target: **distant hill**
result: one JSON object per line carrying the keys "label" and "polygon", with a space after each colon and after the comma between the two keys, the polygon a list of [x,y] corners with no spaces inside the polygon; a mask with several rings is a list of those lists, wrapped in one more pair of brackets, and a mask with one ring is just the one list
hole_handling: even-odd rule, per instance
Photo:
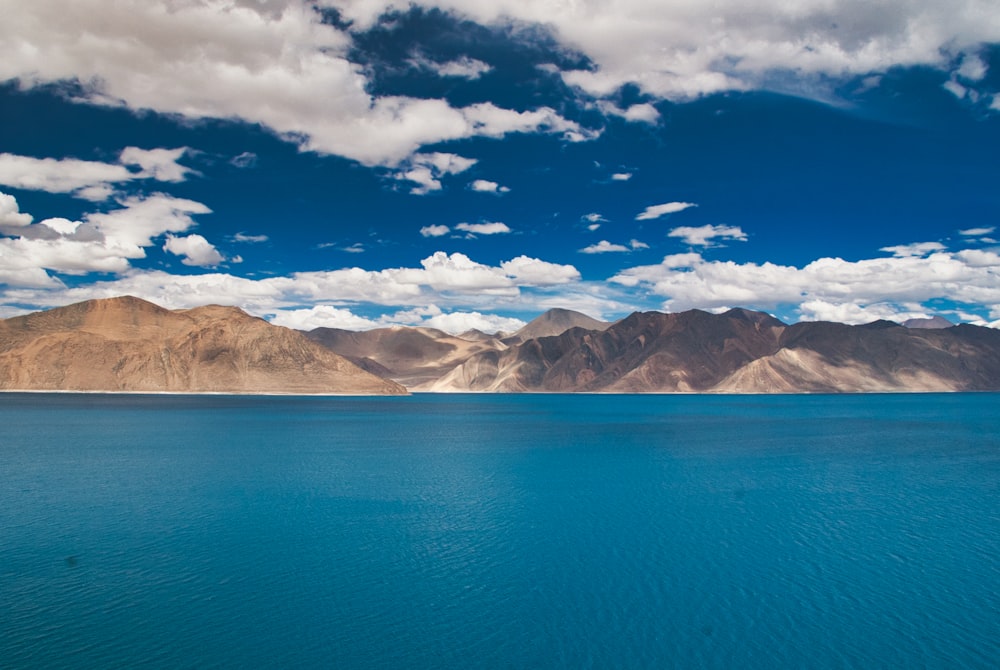
{"label": "distant hill", "polygon": [[153,392],[302,393],[405,394],[403,386],[371,374],[293,330],[275,326],[233,307],[209,306],[186,310],[170,311],[143,300],[129,296],[86,302],[0,321],[0,389]]}
{"label": "distant hill", "polygon": [[570,329],[577,327],[587,330],[604,330],[611,324],[593,318],[585,314],[571,310],[555,308],[547,311],[530,322],[506,339],[508,341],[525,341],[536,338],[560,335]]}

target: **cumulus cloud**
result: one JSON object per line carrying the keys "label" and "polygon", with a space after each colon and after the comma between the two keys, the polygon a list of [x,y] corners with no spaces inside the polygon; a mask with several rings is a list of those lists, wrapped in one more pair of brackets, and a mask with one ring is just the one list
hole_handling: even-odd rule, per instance
{"label": "cumulus cloud", "polygon": [[421,325],[434,328],[454,334],[458,334],[472,330],[476,330],[490,334],[498,332],[511,333],[525,326],[526,322],[519,319],[500,316],[493,314],[484,314],[475,311],[473,312],[454,312],[435,316],[425,320]]}
{"label": "cumulus cloud", "polygon": [[473,166],[478,161],[450,153],[435,152],[416,154],[409,158],[402,169],[394,174],[397,179],[416,183],[411,190],[412,194],[421,195],[442,189],[441,178],[447,175],[453,175],[463,172]]}
{"label": "cumulus cloud", "polygon": [[588,246],[579,250],[580,253],[589,254],[612,253],[618,253],[630,251],[629,247],[619,244],[613,244],[606,240],[601,240],[600,242]]}
{"label": "cumulus cloud", "polygon": [[956,73],[959,76],[972,81],[978,81],[984,78],[988,72],[988,67],[984,60],[976,54],[966,54],[963,58],[961,64]]}
{"label": "cumulus cloud", "polygon": [[747,241],[747,236],[739,226],[713,225],[705,225],[697,227],[678,227],[669,231],[667,236],[679,238],[687,244],[693,246],[712,246],[716,244],[714,240],[726,240]]}
{"label": "cumulus cloud", "polygon": [[425,237],[440,237],[450,233],[450,228],[446,225],[431,225],[429,226],[425,226],[420,229],[420,234]]}
{"label": "cumulus cloud", "polygon": [[643,122],[652,124],[657,122],[661,116],[658,111],[652,104],[646,103],[636,104],[624,109],[607,100],[602,100],[597,103],[598,108],[604,115],[621,117],[628,121],[637,122]]}
{"label": "cumulus cloud", "polygon": [[[47,271],[78,275],[94,272],[109,273],[123,273],[131,268],[130,261],[146,257],[145,248],[153,245],[154,240],[166,234],[186,232],[197,225],[192,216],[211,212],[203,203],[155,193],[147,198],[134,197],[121,200],[119,209],[89,214],[79,221],[51,217],[33,224],[30,216],[20,213],[15,200],[10,196],[0,199],[0,209],[4,209],[7,225],[0,225],[0,232],[14,238],[0,238],[0,282],[19,286],[58,287],[62,283],[49,275]],[[212,258],[208,250],[196,240],[172,242],[176,249],[191,251],[183,254],[185,263],[200,265]],[[11,221],[20,222],[18,226],[9,225]]]}
{"label": "cumulus cloud", "polygon": [[[837,258],[821,258],[801,268],[771,263],[736,263],[729,261],[707,261],[697,252],[667,256],[660,264],[628,268],[609,280],[626,287],[640,287],[664,298],[663,307],[671,311],[728,306],[740,306],[768,309],[791,305],[798,308],[803,317],[826,318],[832,315],[829,305],[840,306],[839,317],[848,314],[848,309],[863,308],[850,322],[870,320],[873,305],[890,305],[899,314],[901,305],[917,306],[935,300],[947,300],[969,305],[1000,306],[1000,254],[981,250],[966,250],[955,253],[937,252],[926,256],[899,256],[849,261]],[[879,318],[887,318],[888,312],[882,311]]]}
{"label": "cumulus cloud", "polygon": [[489,235],[510,233],[511,229],[505,224],[501,222],[486,222],[481,224],[460,223],[455,226],[456,230],[463,231],[471,235]]}
{"label": "cumulus cloud", "polygon": [[616,173],[612,174],[611,179],[614,181],[627,181],[631,179],[634,173],[628,172],[622,172],[620,173]]}
{"label": "cumulus cloud", "polygon": [[370,330],[381,326],[379,322],[355,315],[348,309],[325,305],[317,305],[308,308],[280,310],[270,316],[271,323],[293,329],[308,331],[317,328],[333,328],[356,331]]}
{"label": "cumulus cloud", "polygon": [[173,149],[167,149],[159,148],[146,150],[135,147],[128,147],[121,152],[119,159],[122,164],[128,166],[137,166],[142,169],[137,176],[144,178],[151,178],[159,181],[176,183],[184,181],[188,173],[194,172],[190,169],[176,162],[189,150],[185,147]]}
{"label": "cumulus cloud", "polygon": [[[115,164],[69,158],[60,159],[31,157],[5,153],[0,154],[0,184],[21,189],[45,191],[51,193],[69,193],[80,198],[93,201],[104,201],[114,193],[114,185],[137,179],[151,179],[168,182],[182,182],[192,170],[177,163],[187,148],[146,150],[135,147],[128,147],[120,153],[119,164]],[[138,171],[129,170],[127,166],[139,167]]]}
{"label": "cumulus cloud", "polygon": [[167,235],[163,250],[181,257],[183,265],[202,267],[214,267],[226,260],[207,239],[197,233],[182,237]]}
{"label": "cumulus cloud", "polygon": [[521,286],[554,286],[579,281],[581,277],[580,273],[574,266],[552,263],[522,255],[508,261],[503,262],[500,266],[504,273]]}
{"label": "cumulus cloud", "polygon": [[925,256],[931,253],[945,250],[945,246],[937,242],[925,242],[921,243],[914,243],[902,245],[897,245],[880,248],[880,251],[884,251],[892,254],[897,257]]}
{"label": "cumulus cloud", "polygon": [[274,0],[267,3],[152,0],[76,0],[68,5],[61,0],[0,0],[0,42],[6,46],[0,63],[0,81],[17,80],[23,89],[65,81],[77,83],[74,100],[200,119],[206,118],[235,119],[256,123],[310,151],[344,156],[367,165],[396,166],[425,145],[476,136],[500,137],[511,132],[551,132],[576,142],[595,135],[548,108],[520,111],[503,109],[486,102],[455,109],[443,100],[396,96],[372,97],[363,68],[349,59],[352,37],[326,20],[318,3],[290,0]]}
{"label": "cumulus cloud", "polygon": [[659,218],[663,216],[680,212],[692,207],[698,206],[694,203],[682,202],[669,202],[661,204],[649,206],[635,217],[636,220],[650,220]]}
{"label": "cumulus cloud", "polygon": [[[483,23],[496,24],[514,21],[548,25],[558,40],[586,54],[593,68],[564,72],[564,81],[597,96],[610,96],[628,82],[653,95],[678,100],[725,90],[742,90],[759,86],[774,72],[793,73],[800,78],[835,80],[889,70],[892,66],[923,65],[946,68],[956,53],[976,53],[979,44],[1000,42],[1000,26],[992,0],[958,0],[948,3],[926,0],[877,6],[850,0],[805,0],[793,4],[779,0],[723,0],[711,3],[659,3],[646,0],[623,0],[613,3],[552,3],[529,0],[423,0],[414,4],[449,10]],[[388,7],[402,8],[397,0],[338,1],[334,4],[360,29],[372,25]]]}
{"label": "cumulus cloud", "polygon": [[16,199],[12,196],[8,194],[0,192],[0,233],[4,233],[11,234],[7,231],[19,231],[30,225],[34,218],[29,214],[23,213],[19,211],[19,206]]}
{"label": "cumulus cloud", "polygon": [[508,187],[500,185],[496,182],[480,179],[476,179],[470,185],[470,189],[477,192],[498,193],[506,193],[510,191]]}

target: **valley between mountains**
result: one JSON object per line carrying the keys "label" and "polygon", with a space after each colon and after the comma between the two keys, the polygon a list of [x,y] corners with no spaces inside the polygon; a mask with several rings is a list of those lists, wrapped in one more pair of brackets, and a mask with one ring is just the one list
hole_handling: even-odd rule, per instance
{"label": "valley between mountains", "polygon": [[765,313],[737,308],[718,315],[696,310],[677,313],[641,312],[609,324],[576,312],[554,308],[512,334],[471,331],[458,335],[423,327],[391,327],[359,332],[324,328],[303,332],[276,326],[233,307],[208,306],[185,310],[168,310],[139,298],[125,297],[89,301],[0,321],[0,390],[126,392],[344,394],[400,395],[408,392],[783,393],[1000,391],[1000,330],[964,324],[955,326],[942,319],[920,320],[903,325],[885,321],[856,326],[825,322],[786,324]]}

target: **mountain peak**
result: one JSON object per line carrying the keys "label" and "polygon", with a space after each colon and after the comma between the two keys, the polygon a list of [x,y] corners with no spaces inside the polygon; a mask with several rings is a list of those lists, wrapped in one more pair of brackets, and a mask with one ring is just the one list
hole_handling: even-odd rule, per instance
{"label": "mountain peak", "polygon": [[553,308],[545,312],[514,333],[511,338],[518,338],[523,341],[548,336],[557,336],[572,328],[579,327],[589,330],[604,331],[612,324],[601,321],[577,311],[560,308]]}

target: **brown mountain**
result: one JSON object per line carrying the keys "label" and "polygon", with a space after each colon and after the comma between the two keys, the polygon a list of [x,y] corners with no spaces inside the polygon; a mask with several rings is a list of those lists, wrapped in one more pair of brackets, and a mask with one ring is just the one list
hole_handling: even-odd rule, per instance
{"label": "brown mountain", "polygon": [[233,307],[209,306],[174,312],[131,296],[90,301],[0,321],[0,388],[10,390],[42,390],[174,392],[403,394],[406,389],[391,381],[377,377],[292,330],[275,326]]}
{"label": "brown mountain", "polygon": [[779,340],[780,349],[772,355],[763,357],[736,371],[719,385],[717,390],[773,392],[845,392],[966,391],[1000,390],[1000,331],[966,324],[946,329],[909,329],[892,322],[879,321],[870,324],[855,326],[824,322],[801,323],[786,327]]}
{"label": "brown mountain", "polygon": [[576,327],[585,329],[602,331],[608,328],[611,324],[607,322],[600,321],[580,312],[565,309],[555,308],[547,311],[530,322],[504,341],[525,341],[536,338],[560,335],[570,329]]}
{"label": "brown mountain", "polygon": [[419,389],[443,376],[456,366],[479,353],[507,349],[506,345],[496,338],[477,332],[455,336],[436,329],[420,327],[391,327],[358,332],[332,328],[318,328],[305,333],[306,337],[347,358],[363,368],[399,382],[411,389]]}
{"label": "brown mountain", "polygon": [[635,313],[603,330],[570,329],[558,336],[537,338],[512,347],[508,351],[486,353],[475,356],[427,389],[441,391],[538,391],[561,392],[589,391],[632,392],[668,392],[709,390],[733,370],[777,349],[777,341],[784,324],[764,314],[733,309],[722,317],[696,310],[676,314]]}
{"label": "brown mountain", "polygon": [[478,353],[423,390],[443,391],[644,392],[844,392],[1000,390],[1000,331],[968,325],[936,330],[907,329],[889,321],[857,326],[829,323],[803,323],[789,326],[763,313],[735,309],[718,316],[696,310],[676,314],[636,313],[600,332],[574,328],[558,336],[532,339],[505,350]]}

